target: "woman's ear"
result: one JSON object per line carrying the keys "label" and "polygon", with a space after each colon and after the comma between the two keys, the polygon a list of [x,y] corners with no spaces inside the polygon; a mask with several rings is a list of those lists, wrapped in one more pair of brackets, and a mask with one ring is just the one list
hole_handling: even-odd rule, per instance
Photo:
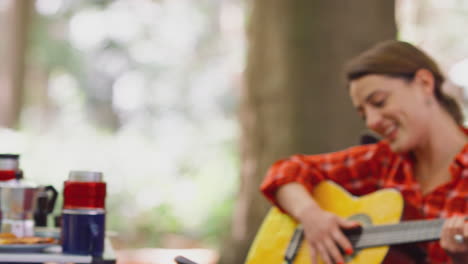
{"label": "woman's ear", "polygon": [[431,71],[423,68],[418,70],[417,70],[414,77],[414,81],[422,88],[424,93],[428,95],[434,95],[434,91],[435,87],[434,88],[435,82],[435,78]]}

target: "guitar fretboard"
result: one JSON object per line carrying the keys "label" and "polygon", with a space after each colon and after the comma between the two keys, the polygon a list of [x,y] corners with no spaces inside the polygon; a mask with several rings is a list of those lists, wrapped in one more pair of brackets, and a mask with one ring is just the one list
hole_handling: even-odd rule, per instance
{"label": "guitar fretboard", "polygon": [[364,227],[357,231],[345,232],[353,245],[357,249],[361,249],[380,246],[419,242],[436,240],[440,238],[441,229],[445,219],[438,219],[436,220],[426,220],[408,221],[397,224]]}

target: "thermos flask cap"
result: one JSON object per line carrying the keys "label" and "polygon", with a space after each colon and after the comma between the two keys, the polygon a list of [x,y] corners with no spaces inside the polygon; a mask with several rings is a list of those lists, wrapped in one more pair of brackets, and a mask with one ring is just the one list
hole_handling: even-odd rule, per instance
{"label": "thermos flask cap", "polygon": [[0,170],[17,170],[19,167],[19,155],[17,154],[0,154]]}
{"label": "thermos flask cap", "polygon": [[69,176],[69,181],[76,182],[102,182],[103,180],[103,175],[101,172],[91,171],[70,171]]}

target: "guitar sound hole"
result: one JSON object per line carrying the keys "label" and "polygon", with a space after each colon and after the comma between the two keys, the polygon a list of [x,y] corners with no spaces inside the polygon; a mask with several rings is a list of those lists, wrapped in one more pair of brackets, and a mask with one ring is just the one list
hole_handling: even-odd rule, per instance
{"label": "guitar sound hole", "polygon": [[[345,256],[345,262],[349,262],[350,261],[358,254],[360,250],[355,248],[355,246],[359,239],[362,233],[362,227],[356,227],[358,228],[346,229],[342,230],[344,234],[350,241],[353,247],[354,251],[352,255],[346,255],[342,254]],[[372,225],[372,221],[370,217],[365,214],[355,214],[348,218],[348,220],[360,222],[361,226],[368,226]]]}
{"label": "guitar sound hole", "polygon": [[349,217],[348,220],[355,221],[356,221],[360,222],[362,226],[368,226],[372,225],[372,221],[370,217],[368,215],[364,214],[356,214]]}

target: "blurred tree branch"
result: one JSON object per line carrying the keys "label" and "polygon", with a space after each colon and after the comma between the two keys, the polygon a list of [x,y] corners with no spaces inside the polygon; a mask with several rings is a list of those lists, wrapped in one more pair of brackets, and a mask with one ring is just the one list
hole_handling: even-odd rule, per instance
{"label": "blurred tree branch", "polygon": [[3,49],[0,53],[3,55],[2,66],[0,74],[0,126],[14,128],[18,128],[23,99],[24,81],[26,64],[25,62],[28,44],[28,36],[34,1],[32,0],[23,0],[21,1],[10,1],[5,18],[5,23],[2,23],[2,38],[4,42]]}
{"label": "blurred tree branch", "polygon": [[0,72],[0,126],[14,128],[18,127],[23,99],[24,81],[26,63],[25,62],[28,43],[27,39],[34,1],[30,0],[24,0],[20,1],[10,1],[5,17],[5,21],[2,25],[2,32],[4,32],[2,37],[5,44],[1,52],[2,56],[2,68]]}

